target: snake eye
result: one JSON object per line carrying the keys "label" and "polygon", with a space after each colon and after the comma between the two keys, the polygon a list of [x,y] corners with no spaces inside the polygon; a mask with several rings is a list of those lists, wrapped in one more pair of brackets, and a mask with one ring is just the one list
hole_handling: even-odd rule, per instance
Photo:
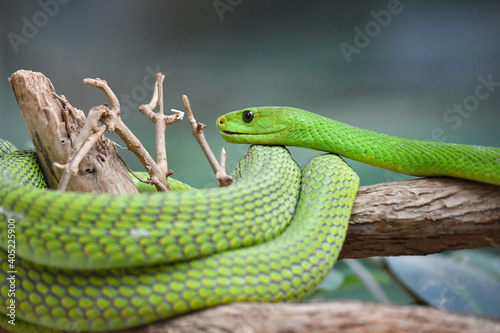
{"label": "snake eye", "polygon": [[247,110],[243,112],[242,117],[244,122],[248,123],[252,121],[254,117],[254,113],[251,111],[249,110]]}

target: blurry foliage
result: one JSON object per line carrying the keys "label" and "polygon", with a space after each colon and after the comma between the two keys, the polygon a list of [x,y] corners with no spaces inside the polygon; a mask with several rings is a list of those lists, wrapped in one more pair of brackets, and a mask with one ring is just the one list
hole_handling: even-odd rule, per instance
{"label": "blurry foliage", "polygon": [[[426,256],[416,256],[358,259],[369,271],[375,280],[384,291],[391,303],[402,304],[423,304],[457,311],[470,312],[487,316],[500,318],[500,249],[476,249],[454,251]],[[339,261],[316,291],[308,300],[357,300],[375,302],[379,301],[372,294],[355,272],[343,262]]]}

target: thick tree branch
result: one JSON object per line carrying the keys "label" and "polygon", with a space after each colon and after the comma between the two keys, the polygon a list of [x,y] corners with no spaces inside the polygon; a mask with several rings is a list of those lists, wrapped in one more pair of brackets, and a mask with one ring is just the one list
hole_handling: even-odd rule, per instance
{"label": "thick tree branch", "polygon": [[438,252],[468,248],[493,247],[500,247],[500,187],[471,181],[446,178],[433,178],[379,184],[360,188],[353,210],[346,240],[340,258],[359,258],[375,256],[423,255]]}
{"label": "thick tree branch", "polygon": [[285,332],[289,333],[330,332],[371,333],[415,333],[420,332],[431,333],[435,332],[444,333],[500,333],[500,321],[463,313],[451,312],[423,306],[407,306],[384,304],[376,304],[347,301],[337,302],[303,303],[298,304],[282,303],[277,304],[269,303],[237,303],[218,307],[140,328],[116,331],[116,333],[190,333],[221,332],[244,333],[248,332],[271,333]]}
{"label": "thick tree branch", "polygon": [[[373,333],[456,333],[500,333],[500,321],[493,318],[480,317],[475,315],[449,311],[423,306],[406,306],[400,305],[364,303],[353,301],[336,301],[333,302],[295,303],[235,303],[217,307],[139,328],[111,331],[115,333],[191,333],[220,332],[243,333],[249,332],[270,333],[286,332],[291,333],[319,333],[326,332]],[[5,330],[0,327],[0,333],[10,333]]]}

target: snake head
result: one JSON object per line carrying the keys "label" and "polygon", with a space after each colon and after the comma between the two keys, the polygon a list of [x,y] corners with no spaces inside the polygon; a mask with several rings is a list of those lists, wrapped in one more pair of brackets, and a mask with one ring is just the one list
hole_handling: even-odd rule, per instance
{"label": "snake head", "polygon": [[225,114],[217,119],[217,127],[221,132],[221,136],[225,141],[233,143],[266,144],[266,143],[279,144],[279,139],[284,131],[289,127],[289,119],[287,115],[291,108],[287,107],[251,107]]}

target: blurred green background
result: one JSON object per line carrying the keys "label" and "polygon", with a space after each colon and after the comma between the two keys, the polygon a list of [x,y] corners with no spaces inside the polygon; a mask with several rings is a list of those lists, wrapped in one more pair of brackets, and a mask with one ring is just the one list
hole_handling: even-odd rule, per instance
{"label": "blurred green background", "polygon": [[[31,146],[29,136],[8,82],[8,77],[19,68],[40,71],[50,78],[59,94],[64,94],[73,105],[87,112],[91,107],[109,102],[101,91],[83,84],[82,79],[98,77],[107,80],[121,102],[123,119],[150,150],[154,152],[154,127],[136,108],[150,100],[154,73],[159,70],[165,74],[165,109],[183,109],[181,95],[187,94],[198,120],[208,125],[205,134],[217,154],[224,145],[228,153],[228,169],[232,169],[248,147],[228,144],[222,141],[214,124],[220,114],[250,106],[285,105],[303,108],[356,126],[408,138],[494,146],[500,146],[500,4],[496,1],[289,1],[195,0],[173,1],[94,1],[43,0],[0,2],[0,137],[10,140],[18,147]],[[175,177],[197,187],[216,186],[212,172],[192,135],[187,120],[167,128],[168,165],[175,171]],[[313,298],[350,298],[373,299],[348,264],[342,262]],[[396,283],[383,260],[361,260],[394,302],[415,303],[416,299]],[[400,179],[400,175],[352,162],[364,185]],[[481,261],[500,266],[499,252],[483,251],[464,262]],[[292,154],[302,166],[318,152],[293,147]],[[133,169],[140,170],[140,165],[130,153],[123,150],[122,154]],[[453,254],[453,260],[463,266],[464,258]],[[340,285],[345,286],[333,296],[328,295]],[[392,266],[392,272],[402,268],[399,262]],[[498,283],[500,274],[497,269],[494,274]]]}
{"label": "blurred green background", "polygon": [[[500,87],[496,85],[485,100],[469,99],[471,112],[457,113],[452,108],[475,94],[479,76],[500,83],[500,7],[496,1],[372,1],[368,2],[314,1],[244,1],[240,0],[194,1],[93,1],[44,0],[0,2],[1,67],[0,78],[0,137],[9,139],[19,147],[30,146],[30,139],[7,80],[14,71],[21,69],[40,71],[50,78],[59,94],[64,94],[73,105],[87,112],[93,106],[108,102],[103,93],[82,83],[82,79],[100,77],[107,81],[121,101],[124,120],[153,153],[155,149],[152,123],[137,111],[137,105],[150,101],[152,73],[161,71],[167,74],[165,85],[166,109],[175,108],[183,110],[181,95],[187,93],[199,121],[207,124],[206,134],[217,155],[222,145],[228,150],[228,167],[233,167],[247,149],[222,142],[214,125],[217,115],[249,106],[287,105],[306,109],[354,125],[390,134],[419,139],[438,139],[442,141],[500,146],[499,123]],[[168,128],[167,141],[169,163],[176,177],[198,187],[215,186],[212,172],[191,135],[188,122],[184,121]],[[389,172],[352,162],[364,185],[400,178]],[[293,154],[300,164],[307,162],[316,152],[293,148]],[[122,153],[134,169],[142,167],[128,152]]]}

